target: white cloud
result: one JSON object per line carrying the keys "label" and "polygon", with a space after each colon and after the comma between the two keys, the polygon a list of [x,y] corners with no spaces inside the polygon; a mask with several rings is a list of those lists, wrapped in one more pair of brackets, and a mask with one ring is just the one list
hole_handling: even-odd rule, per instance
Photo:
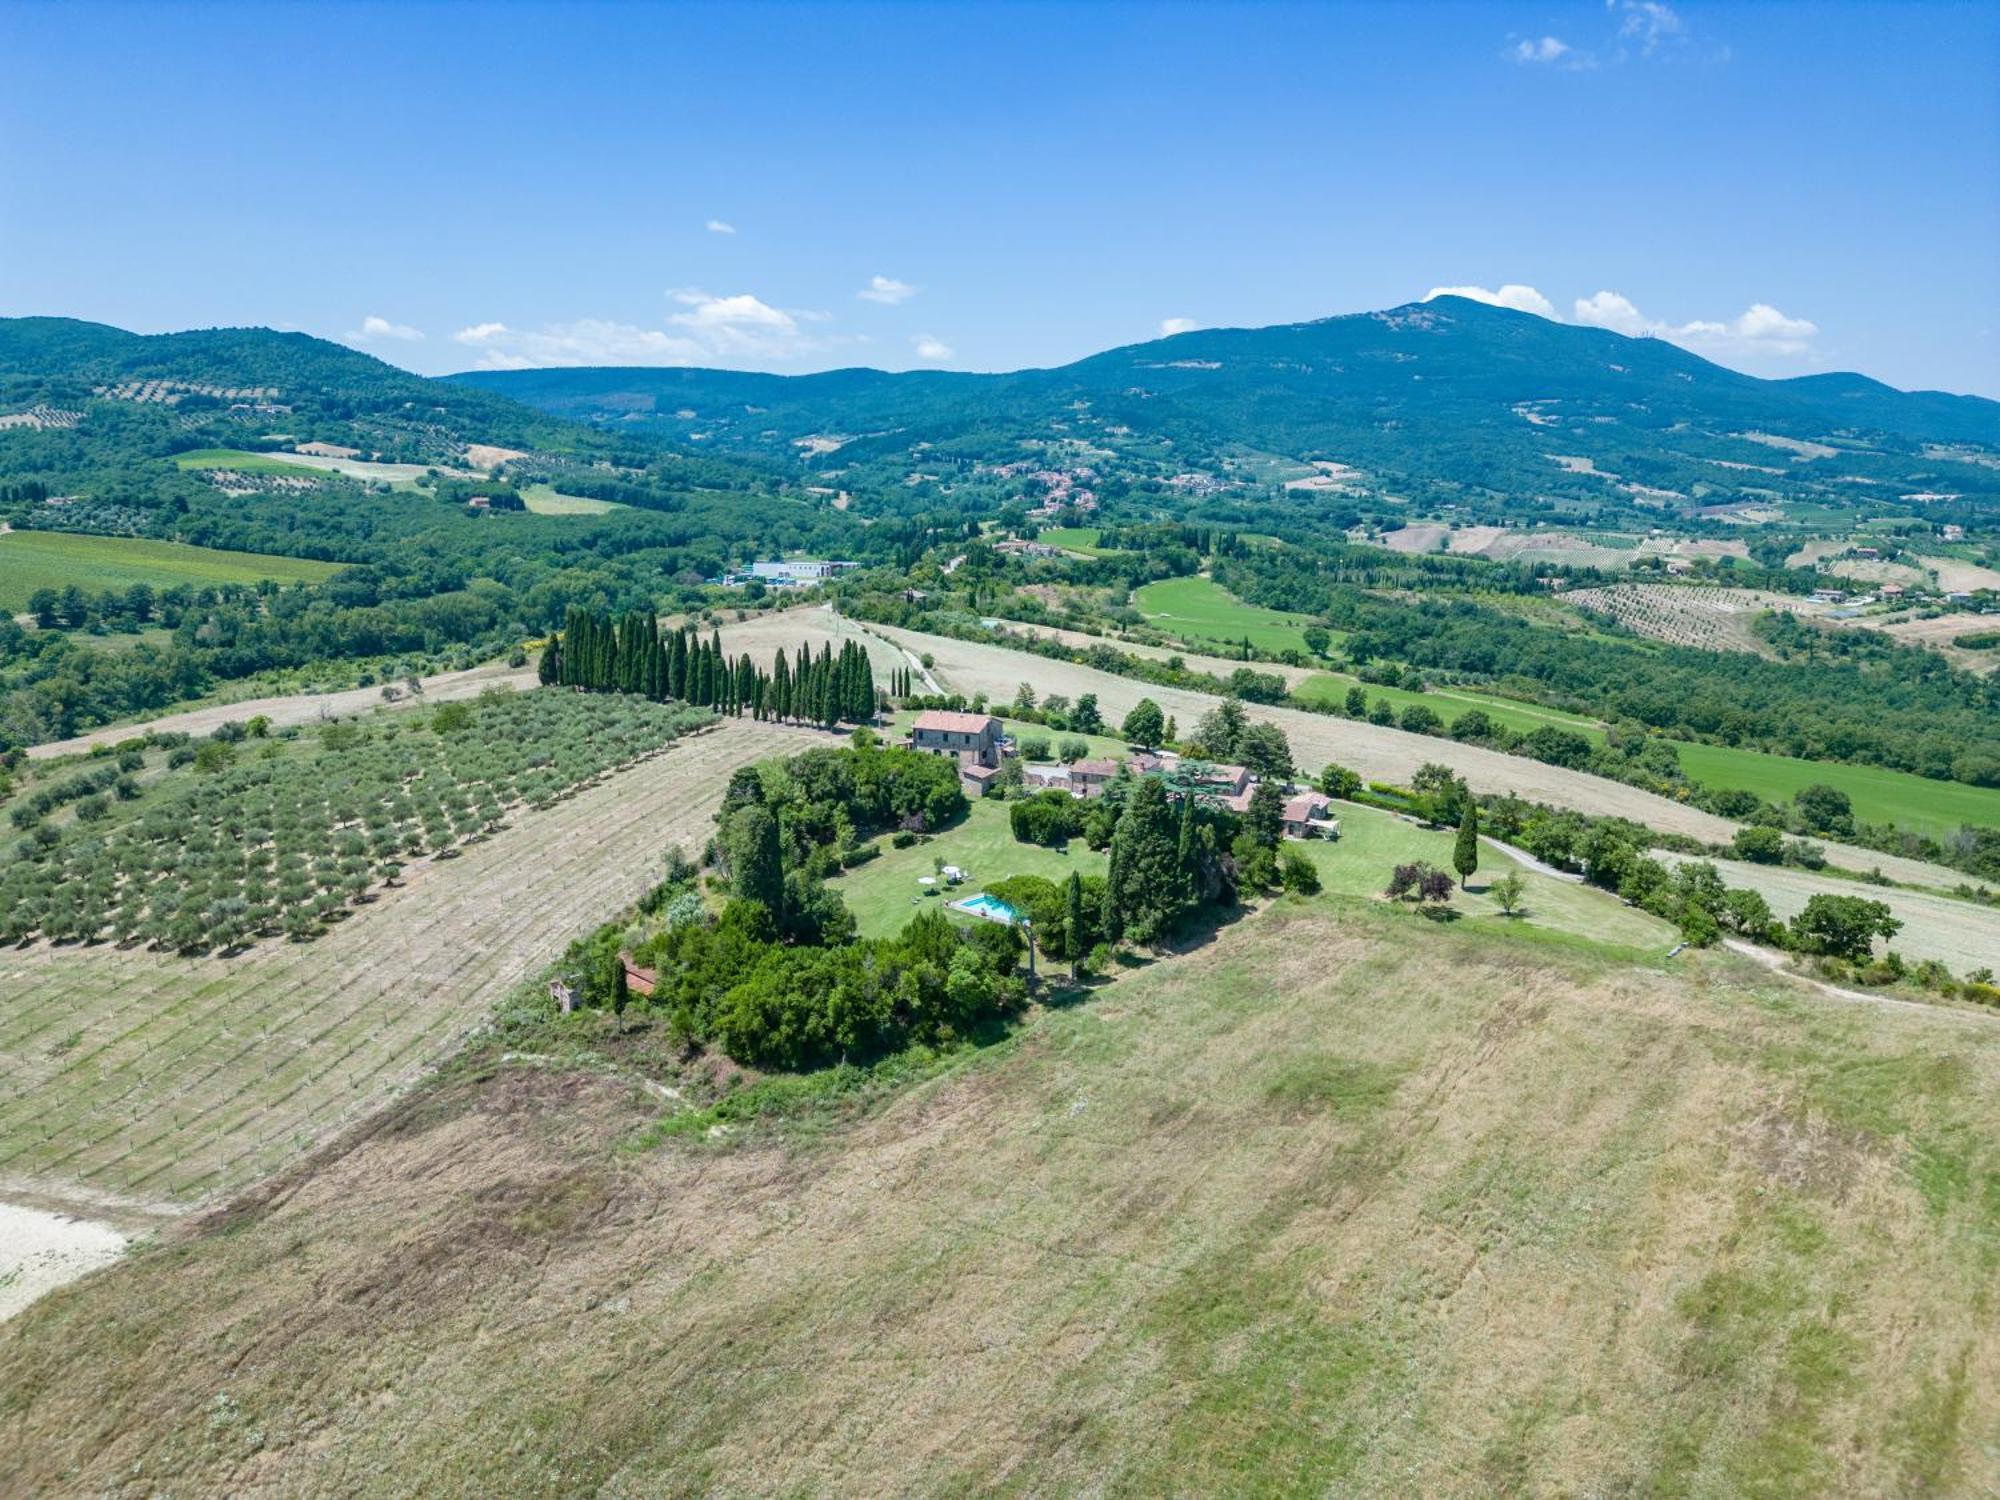
{"label": "white cloud", "polygon": [[1809,320],[1791,317],[1767,303],[1756,303],[1730,321],[1694,320],[1677,325],[1645,316],[1628,298],[1612,291],[1601,291],[1589,298],[1576,300],[1574,307],[1575,322],[1589,326],[1600,327],[1629,335],[1661,337],[1701,353],[1728,356],[1764,355],[1791,358],[1809,353],[1819,328]]}
{"label": "white cloud", "polygon": [[1630,300],[1615,292],[1601,291],[1589,298],[1576,300],[1574,304],[1574,320],[1580,324],[1608,329],[1630,335],[1637,335],[1656,331]]}
{"label": "white cloud", "polygon": [[410,325],[400,324],[376,315],[365,316],[360,329],[349,332],[348,337],[351,341],[362,342],[384,339],[405,342],[422,341],[425,336],[422,331]]}
{"label": "white cloud", "polygon": [[1638,45],[1643,56],[1653,54],[1662,43],[1683,37],[1687,31],[1684,21],[1671,7],[1660,0],[1607,0],[1607,8],[1620,15],[1619,37]]}
{"label": "white cloud", "polygon": [[909,299],[919,291],[918,287],[900,280],[878,274],[871,277],[869,285],[856,294],[858,298],[886,305],[897,305]]}
{"label": "white cloud", "polygon": [[1494,290],[1479,286],[1434,287],[1423,300],[1450,295],[1535,314],[1552,320],[1605,329],[1632,337],[1660,337],[1706,355],[1719,358],[1763,356],[1793,358],[1810,353],[1819,328],[1808,320],[1791,317],[1767,303],[1755,303],[1735,319],[1724,321],[1696,319],[1678,325],[1645,315],[1628,297],[1607,289],[1573,302],[1571,316],[1565,320],[1546,296],[1530,285],[1508,284]]}
{"label": "white cloud", "polygon": [[932,335],[924,334],[915,336],[910,341],[918,358],[926,361],[937,362],[949,361],[955,356],[952,348]]}
{"label": "white cloud", "polygon": [[1195,319],[1184,317],[1169,317],[1161,320],[1159,327],[1160,336],[1167,337],[1195,330],[1200,326]]}
{"label": "white cloud", "polygon": [[785,364],[816,354],[837,342],[806,332],[801,323],[824,321],[825,314],[779,309],[748,293],[718,297],[696,288],[678,288],[667,294],[683,310],[669,314],[662,329],[589,318],[526,330],[495,321],[472,325],[454,334],[455,341],[477,351],[485,368],[524,368],[548,366],[619,365]]}
{"label": "white cloud", "polygon": [[1552,319],[1558,317],[1553,304],[1534,287],[1520,284],[1506,284],[1495,290],[1477,286],[1449,286],[1432,288],[1422,300],[1427,301],[1443,296],[1457,296],[1492,305],[1510,308]]}
{"label": "white cloud", "polygon": [[1568,58],[1575,60],[1574,49],[1560,39],[1552,35],[1545,35],[1539,38],[1522,40],[1509,49],[1507,54],[1514,62],[1526,64],[1553,64]]}
{"label": "white cloud", "polygon": [[705,226],[709,233],[721,235],[734,235],[738,232],[733,225],[719,219],[712,218],[707,220]]}

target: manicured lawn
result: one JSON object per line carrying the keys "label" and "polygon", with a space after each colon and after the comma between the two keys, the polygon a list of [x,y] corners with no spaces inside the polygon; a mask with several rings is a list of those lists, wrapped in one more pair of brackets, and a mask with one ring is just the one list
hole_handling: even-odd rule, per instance
{"label": "manicured lawn", "polygon": [[1037,539],[1042,542],[1065,550],[1095,557],[1112,555],[1115,549],[1102,548],[1098,544],[1102,533],[1099,528],[1072,527],[1046,529],[1038,533]]}
{"label": "manicured lawn", "polygon": [[1302,629],[1310,621],[1306,616],[1278,611],[1246,603],[1206,577],[1185,577],[1146,584],[1134,593],[1134,605],[1151,624],[1192,644],[1237,645],[1247,636],[1254,646],[1271,651],[1291,649],[1306,652]]}
{"label": "manicured lawn", "polygon": [[527,509],[534,514],[597,516],[623,507],[615,502],[562,494],[546,483],[523,487],[520,492]]}
{"label": "manicured lawn", "polygon": [[50,532],[17,531],[0,534],[0,608],[20,612],[37,589],[48,587],[59,590],[74,584],[90,595],[143,582],[157,589],[179,585],[252,584],[267,578],[283,582],[319,582],[341,565],[317,561],[203,548],[159,540]]}
{"label": "manicured lawn", "polygon": [[[894,849],[883,839],[884,852],[874,860],[841,874],[829,883],[853,912],[862,937],[892,936],[922,909],[948,909],[949,903],[982,890],[988,884],[1013,875],[1031,874],[1062,881],[1071,872],[1102,875],[1107,856],[1090,850],[1080,839],[1072,842],[1067,853],[1013,840],[1005,802],[989,799],[973,803],[964,821],[906,849]],[[948,891],[942,882],[927,896],[918,879],[933,875],[938,859],[969,871],[970,880]],[[952,918],[971,922],[979,919],[952,910]]]}
{"label": "manicured lawn", "polygon": [[1860,821],[1893,823],[1935,836],[1949,833],[1961,825],[2000,826],[2000,789],[1978,787],[1877,767],[1807,761],[1750,750],[1701,744],[1679,744],[1680,763],[1691,778],[1711,787],[1749,790],[1773,802],[1784,803],[1799,789],[1818,782],[1846,792]]}
{"label": "manicured lawn", "polygon": [[292,475],[313,478],[323,477],[324,471],[310,466],[285,461],[283,456],[220,448],[206,448],[174,455],[177,466],[182,469],[222,469],[250,473]]}
{"label": "manicured lawn", "polygon": [[1367,684],[1351,674],[1330,671],[1313,675],[1294,689],[1293,696],[1305,702],[1339,703],[1353,686],[1361,686],[1371,700],[1386,698],[1399,713],[1410,704],[1428,705],[1448,726],[1468,709],[1482,708],[1496,721],[1521,734],[1549,725],[1576,730],[1599,742],[1604,730],[1599,722],[1576,714],[1458,688],[1431,689],[1420,693],[1401,688]]}
{"label": "manicured lawn", "polygon": [[[1663,953],[1679,939],[1671,925],[1627,905],[1607,892],[1523,870],[1527,885],[1520,916],[1508,918],[1489,895],[1491,881],[1519,866],[1509,857],[1483,843],[1471,890],[1457,890],[1450,905],[1461,914],[1458,925],[1517,924],[1616,947]],[[1287,845],[1308,852],[1319,869],[1326,892],[1370,898],[1383,891],[1396,864],[1423,861],[1449,871],[1454,839],[1452,830],[1429,830],[1385,811],[1347,803],[1334,803],[1334,813],[1341,823],[1342,837],[1338,841],[1310,840]]]}

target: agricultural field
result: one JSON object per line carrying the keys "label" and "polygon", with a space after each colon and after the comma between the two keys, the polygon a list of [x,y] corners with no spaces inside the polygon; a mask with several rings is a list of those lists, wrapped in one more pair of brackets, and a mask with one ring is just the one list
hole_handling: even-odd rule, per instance
{"label": "agricultural field", "polygon": [[1365,683],[1358,677],[1342,672],[1316,672],[1291,690],[1302,701],[1316,703],[1342,703],[1351,689],[1359,686],[1372,702],[1378,698],[1388,701],[1398,712],[1414,704],[1431,708],[1447,726],[1465,712],[1477,708],[1487,713],[1495,721],[1520,734],[1551,725],[1574,730],[1596,741],[1603,740],[1603,724],[1588,717],[1460,687],[1426,689],[1422,691]]}
{"label": "agricultural field", "polygon": [[548,484],[538,484],[523,487],[519,492],[529,512],[540,515],[585,516],[599,516],[624,507],[615,502],[561,494]]}
{"label": "agricultural field", "polygon": [[1099,544],[1102,533],[1100,528],[1082,527],[1048,528],[1039,532],[1036,539],[1048,545],[1090,557],[1113,556],[1113,549],[1102,548]]}
{"label": "agricultural field", "polygon": [[1824,783],[1848,793],[1857,817],[1867,822],[1887,822],[1939,837],[1963,825],[2000,826],[2000,788],[1983,788],[1960,782],[1934,779],[1880,767],[1804,760],[1725,746],[1675,742],[1682,768],[1693,780],[1715,788],[1750,790],[1771,801],[1783,803],[1804,786]]}
{"label": "agricultural field", "polygon": [[712,720],[707,712],[617,696],[499,692],[472,705],[449,704],[425,716],[388,714],[363,723],[335,722],[298,741],[249,738],[173,747],[153,765],[138,747],[70,769],[46,770],[11,798],[6,811],[30,852],[0,863],[0,941],[138,942],[187,955],[237,949],[281,933],[297,942],[316,936],[400,875],[407,861],[456,857],[470,841],[493,837],[520,806],[541,809]]}
{"label": "agricultural field", "polygon": [[1134,592],[1133,605],[1157,628],[1196,645],[1232,645],[1248,638],[1253,646],[1275,652],[1290,649],[1307,652],[1302,630],[1310,618],[1248,604],[1206,577],[1185,577],[1149,583]]}
{"label": "agricultural field", "polygon": [[219,448],[206,448],[182,452],[174,456],[177,467],[183,470],[224,470],[252,474],[316,478],[323,465],[304,455],[276,454]]}
{"label": "agricultural field", "polygon": [[1606,614],[1643,636],[1675,644],[1716,651],[1741,651],[1763,654],[1763,648],[1748,627],[1756,617],[1770,609],[1815,617],[1825,612],[1799,598],[1768,591],[1713,588],[1665,584],[1621,584],[1604,587],[1571,590],[1560,597],[1570,607]]}
{"label": "agricultural field", "polygon": [[0,609],[22,612],[36,589],[77,586],[90,595],[143,583],[157,589],[179,586],[252,585],[268,578],[283,583],[323,581],[341,565],[306,559],[211,549],[160,540],[60,532],[19,530],[0,533]]}
{"label": "agricultural field", "polygon": [[421,691],[410,692],[405,684],[396,685],[397,698],[385,699],[383,686],[356,687],[329,692],[303,692],[250,697],[228,697],[130,724],[107,726],[61,741],[51,741],[29,747],[26,753],[31,760],[55,759],[153,733],[207,735],[224,725],[263,716],[273,729],[318,724],[388,708],[409,708],[473,697],[493,688],[528,689],[539,683],[534,667],[513,668],[496,661],[472,668],[432,674],[418,679]]}
{"label": "agricultural field", "polygon": [[1989,1013],[1832,1002],[1724,952],[1635,963],[1580,945],[1498,939],[1485,917],[1441,924],[1366,898],[1280,899],[1199,947],[1031,1017],[1014,1041],[950,1061],[863,1106],[635,1147],[676,1106],[623,1067],[608,1026],[589,1066],[483,1048],[267,1192],[40,1303],[1,1328],[0,1490],[113,1492],[137,1469],[159,1491],[313,1493],[1304,1494],[1973,1495],[2000,1489],[2000,1367],[1986,1307],[2000,1222],[2000,1030]]}
{"label": "agricultural field", "polygon": [[813,733],[731,719],[545,809],[511,813],[505,829],[449,860],[424,862],[313,943],[266,943],[234,958],[174,958],[138,946],[37,944],[0,951],[0,1180],[85,1204],[100,1196],[168,1211],[227,1194],[291,1163],[330,1132],[379,1106],[453,1049],[515,985],[660,878],[662,854],[676,844],[698,853],[730,774],[748,762],[826,741]]}

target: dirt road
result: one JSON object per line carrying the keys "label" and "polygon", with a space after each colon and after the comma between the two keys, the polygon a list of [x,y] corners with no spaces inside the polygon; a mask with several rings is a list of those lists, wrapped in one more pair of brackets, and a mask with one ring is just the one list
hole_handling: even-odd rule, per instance
{"label": "dirt road", "polygon": [[534,666],[514,668],[497,661],[467,670],[440,674],[421,679],[425,691],[419,696],[403,691],[394,703],[384,699],[380,685],[328,693],[281,695],[186,710],[135,723],[100,728],[72,738],[30,747],[28,756],[41,760],[86,751],[98,744],[111,744],[153,731],[206,734],[228,721],[244,722],[262,714],[276,727],[307,724],[325,719],[357,715],[382,707],[408,707],[472,697],[490,687],[530,688],[538,685]]}

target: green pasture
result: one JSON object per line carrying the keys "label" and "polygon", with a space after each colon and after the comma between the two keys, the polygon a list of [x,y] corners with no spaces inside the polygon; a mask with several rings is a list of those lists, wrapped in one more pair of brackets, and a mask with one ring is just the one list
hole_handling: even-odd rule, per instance
{"label": "green pasture", "polygon": [[521,488],[520,493],[529,512],[540,515],[571,516],[598,516],[624,507],[615,502],[562,494],[546,483]]}
{"label": "green pasture", "polygon": [[1713,788],[1749,790],[1772,802],[1785,803],[1801,788],[1814,784],[1830,785],[1848,794],[1858,819],[1874,823],[1891,823],[1933,836],[1947,835],[1962,825],[2000,826],[2000,789],[1978,787],[1879,767],[1803,760],[1752,750],[1703,744],[1677,743],[1680,762],[1689,778]]}
{"label": "green pasture", "polygon": [[183,470],[204,469],[223,469],[245,473],[289,475],[318,479],[325,477],[325,471],[310,466],[286,462],[282,456],[223,448],[204,448],[175,455],[175,464]]}
{"label": "green pasture", "polygon": [[253,584],[266,578],[282,582],[317,582],[331,575],[341,565],[319,561],[205,548],[152,539],[34,531],[0,533],[0,608],[16,612],[24,610],[32,593],[41,588],[63,589],[73,584],[89,595],[143,583],[158,589],[183,585]]}
{"label": "green pasture", "polygon": [[1099,544],[1102,533],[1101,528],[1070,527],[1046,529],[1038,533],[1037,540],[1048,545],[1092,557],[1113,555],[1116,549],[1103,548]]}
{"label": "green pasture", "polygon": [[1180,638],[1191,645],[1237,645],[1247,637],[1253,646],[1275,652],[1289,649],[1307,652],[1302,630],[1310,618],[1246,603],[1206,577],[1183,577],[1146,584],[1134,593],[1134,605],[1152,626]]}
{"label": "green pasture", "polygon": [[1365,683],[1351,674],[1329,671],[1316,674],[1295,687],[1291,696],[1306,704],[1340,704],[1351,687],[1360,686],[1372,702],[1379,697],[1389,701],[1399,715],[1404,707],[1420,703],[1432,709],[1447,726],[1471,708],[1484,709],[1493,720],[1520,734],[1551,725],[1583,733],[1595,741],[1603,739],[1603,727],[1598,721],[1579,715],[1461,688],[1438,688],[1421,691]]}

